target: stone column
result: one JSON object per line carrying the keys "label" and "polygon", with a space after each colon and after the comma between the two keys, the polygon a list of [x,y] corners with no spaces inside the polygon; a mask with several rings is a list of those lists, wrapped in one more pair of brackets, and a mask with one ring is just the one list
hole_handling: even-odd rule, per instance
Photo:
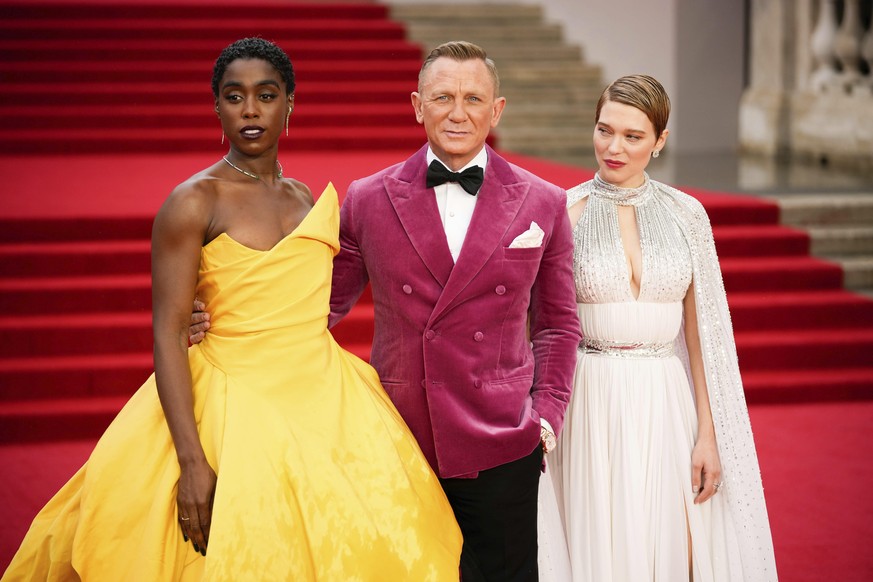
{"label": "stone column", "polygon": [[796,43],[795,34],[795,20],[796,0],[752,0],[750,8],[750,48],[749,52],[750,84],[741,97],[739,121],[740,147],[743,152],[763,154],[773,157],[786,157],[790,152],[789,130],[790,126],[790,97],[796,86],[794,53]]}

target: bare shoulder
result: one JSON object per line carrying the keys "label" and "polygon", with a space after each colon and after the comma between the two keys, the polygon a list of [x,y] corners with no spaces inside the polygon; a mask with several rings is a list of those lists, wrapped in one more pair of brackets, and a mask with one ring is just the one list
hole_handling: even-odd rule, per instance
{"label": "bare shoulder", "polygon": [[167,197],[158,212],[155,219],[155,235],[160,230],[170,230],[185,229],[205,233],[212,219],[217,198],[220,180],[211,175],[208,170],[204,170],[176,186]]}
{"label": "bare shoulder", "polygon": [[302,203],[306,206],[310,208],[314,205],[314,198],[310,188],[302,182],[293,178],[285,178],[286,190],[289,195]]}

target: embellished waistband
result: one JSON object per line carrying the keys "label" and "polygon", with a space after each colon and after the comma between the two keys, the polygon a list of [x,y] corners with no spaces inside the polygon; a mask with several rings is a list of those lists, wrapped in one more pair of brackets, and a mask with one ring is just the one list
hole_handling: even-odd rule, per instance
{"label": "embellished waistband", "polygon": [[674,355],[673,342],[630,343],[586,338],[580,342],[579,349],[586,353],[612,357],[629,358],[666,358]]}

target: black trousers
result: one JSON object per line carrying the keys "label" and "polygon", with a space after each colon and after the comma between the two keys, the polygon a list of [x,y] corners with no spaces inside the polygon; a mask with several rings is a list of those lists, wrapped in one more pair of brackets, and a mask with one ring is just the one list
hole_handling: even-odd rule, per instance
{"label": "black trousers", "polygon": [[476,479],[440,479],[464,537],[461,559],[461,578],[463,582],[534,582],[538,581],[537,556],[537,498],[543,452],[539,444],[531,454],[518,460],[481,472]]}

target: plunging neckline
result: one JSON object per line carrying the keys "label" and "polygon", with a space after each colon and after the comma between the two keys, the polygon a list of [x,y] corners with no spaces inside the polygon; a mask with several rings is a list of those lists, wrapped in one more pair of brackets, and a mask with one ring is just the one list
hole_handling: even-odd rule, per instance
{"label": "plunging neckline", "polygon": [[[640,186],[633,188],[620,187],[607,182],[600,178],[599,173],[594,175],[594,183],[596,187],[593,194],[604,202],[613,204],[616,208],[615,217],[617,231],[624,268],[625,289],[633,302],[639,302],[639,298],[643,296],[646,269],[639,215],[637,208],[650,200],[655,193],[647,173],[643,172],[643,182]],[[634,296],[632,284],[633,278],[633,263],[625,247],[625,240],[622,235],[619,211],[619,206],[629,206],[633,208],[634,216],[634,227],[636,231],[639,244],[640,256],[640,273],[638,294]]]}
{"label": "plunging neckline", "polygon": [[634,228],[637,234],[640,262],[640,275],[637,295],[634,297],[633,288],[633,263],[631,258],[625,245],[625,240],[622,234],[621,223],[619,215],[619,208],[616,208],[616,218],[618,234],[618,240],[621,247],[621,251],[624,261],[625,269],[623,269],[625,276],[625,286],[631,299],[635,302],[639,302],[639,299],[642,295],[645,270],[645,262],[642,247],[642,242],[639,224],[639,216],[635,206],[631,206],[634,218]]}
{"label": "plunging neckline", "polygon": [[[610,204],[615,208],[615,223],[618,251],[623,260],[622,265],[624,288],[631,302],[637,303],[643,295],[646,281],[646,260],[643,246],[638,207],[648,202],[654,194],[654,188],[647,173],[643,172],[644,180],[643,184],[635,188],[626,188],[613,185],[601,179],[598,173],[593,178],[594,187],[586,204],[579,219],[572,230],[576,230],[587,212],[591,197],[597,198],[601,203]],[[634,215],[634,227],[636,231],[640,254],[640,265],[638,293],[634,295],[632,283],[634,279],[633,263],[625,245],[625,240],[622,233],[619,211],[620,206],[632,207]]]}

